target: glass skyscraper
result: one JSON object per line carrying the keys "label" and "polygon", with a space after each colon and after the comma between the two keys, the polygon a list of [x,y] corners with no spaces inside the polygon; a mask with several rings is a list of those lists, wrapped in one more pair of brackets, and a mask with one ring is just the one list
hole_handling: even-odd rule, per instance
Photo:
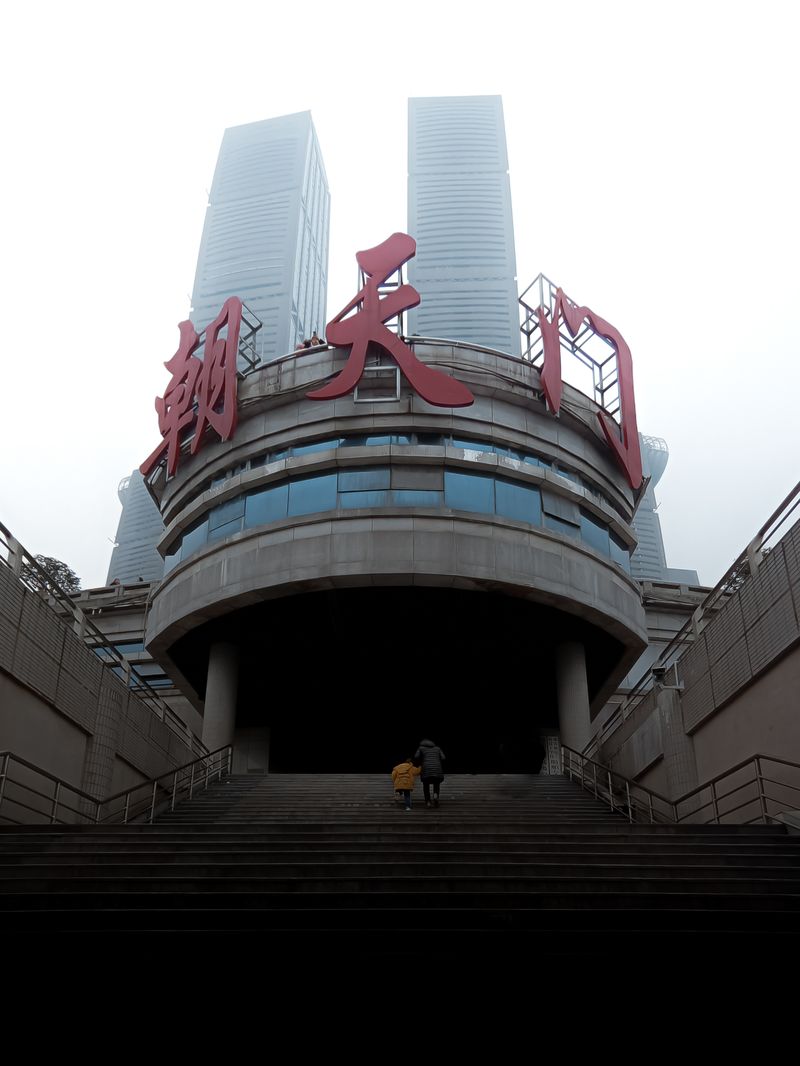
{"label": "glass skyscraper", "polygon": [[632,522],[638,538],[638,545],[631,557],[631,574],[639,581],[645,580],[694,585],[700,585],[697,571],[668,567],[655,494],[655,489],[665,470],[670,456],[666,441],[661,438],[639,434],[644,475],[650,479],[643,497],[640,501]]}
{"label": "glass skyscraper", "polygon": [[214,319],[228,296],[238,295],[263,324],[255,342],[263,362],[291,352],[299,341],[325,329],[330,197],[324,166],[310,111],[228,128],[223,135],[205,219],[192,298],[192,320],[199,331]]}
{"label": "glass skyscraper", "polygon": [[461,340],[516,355],[520,353],[519,314],[514,236],[502,100],[497,96],[409,98],[408,155],[408,231],[417,241],[417,255],[408,264],[408,278],[422,294],[422,303],[406,315],[407,334]]}
{"label": "glass skyscraper", "polygon": [[[291,352],[299,341],[325,328],[330,199],[324,165],[309,111],[228,128],[223,135],[201,239],[190,316],[199,333],[216,317],[228,296],[239,296],[263,324],[256,337],[257,352],[263,362]],[[123,506],[107,581],[159,580],[163,574],[163,561],[154,547],[164,530],[160,515],[137,470],[120,485],[119,495]]]}
{"label": "glass skyscraper", "polygon": [[148,492],[138,468],[120,482],[118,495],[123,507],[118,526],[115,546],[111,557],[106,584],[118,579],[122,584],[140,581],[159,581],[163,575],[164,561],[155,546],[165,529],[158,508]]}

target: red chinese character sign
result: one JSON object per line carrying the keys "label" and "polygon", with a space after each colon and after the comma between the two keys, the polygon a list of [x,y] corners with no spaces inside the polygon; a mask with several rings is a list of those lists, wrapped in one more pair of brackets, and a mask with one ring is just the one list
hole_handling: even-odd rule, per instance
{"label": "red chinese character sign", "polygon": [[413,389],[430,405],[445,407],[463,407],[474,403],[474,396],[464,384],[442,372],[419,362],[412,349],[386,327],[385,323],[402,312],[420,304],[420,295],[413,286],[404,283],[386,296],[380,296],[379,288],[416,253],[416,241],[407,234],[395,233],[380,245],[356,254],[357,261],[367,278],[366,283],[353,299],[326,327],[327,342],[337,347],[350,347],[350,354],[342,371],[328,384],[307,394],[311,400],[327,400],[347,395],[358,385],[363,373],[369,344],[377,345],[392,356]]}
{"label": "red chinese character sign", "polygon": [[[168,476],[173,476],[179,459],[181,442],[187,429],[195,426],[190,451],[194,455],[201,447],[206,427],[211,426],[223,440],[229,440],[235,432],[238,414],[237,393],[237,354],[242,315],[242,301],[234,296],[226,301],[216,319],[207,327],[203,359],[194,356],[201,340],[189,320],[179,323],[180,343],[175,355],[164,364],[172,376],[163,397],[156,398],[155,405],[163,440],[139,468],[144,477],[166,456]],[[227,326],[227,335],[221,339],[220,334]]]}
{"label": "red chinese character sign", "polygon": [[[613,349],[616,365],[616,372],[613,384],[618,400],[619,424],[612,419],[606,410],[598,410],[598,418],[605,437],[633,489],[638,489],[642,481],[642,462],[637,428],[631,352],[623,337],[616,328],[587,307],[574,304],[563,292],[562,288],[557,288],[551,301],[550,318],[541,300],[537,308],[532,308],[522,300],[524,306],[531,311],[541,333],[543,353],[540,378],[548,408],[556,415],[559,411],[563,392],[560,324],[562,319],[572,338],[576,338],[586,322],[594,334],[604,340]],[[607,360],[600,363],[588,356],[588,362],[602,370]],[[607,384],[597,389],[602,399],[610,385]],[[586,360],[586,350],[579,345],[581,358]]]}

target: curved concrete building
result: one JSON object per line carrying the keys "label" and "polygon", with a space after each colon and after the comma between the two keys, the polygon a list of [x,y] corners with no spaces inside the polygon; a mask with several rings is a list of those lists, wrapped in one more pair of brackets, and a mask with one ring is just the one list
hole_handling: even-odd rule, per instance
{"label": "curved concrete building", "polygon": [[419,342],[413,348],[420,361],[457,375],[475,393],[474,405],[458,409],[430,407],[401,378],[398,400],[364,402],[355,396],[317,403],[305,395],[343,367],[345,351],[332,349],[291,354],[247,376],[239,388],[239,425],[232,441],[208,441],[196,455],[183,454],[176,475],[167,481],[163,466],[150,479],[164,518],[165,578],[152,597],[146,632],[146,645],[204,715],[204,740],[212,749],[235,740],[240,766],[278,770],[383,770],[429,734],[447,750],[451,770],[536,769],[534,752],[545,734],[559,733],[564,744],[580,749],[589,741],[590,721],[643,650],[648,636],[639,587],[630,575],[634,495],[599,431],[595,402],[566,385],[570,402],[557,419],[547,412],[531,363],[464,344]]}

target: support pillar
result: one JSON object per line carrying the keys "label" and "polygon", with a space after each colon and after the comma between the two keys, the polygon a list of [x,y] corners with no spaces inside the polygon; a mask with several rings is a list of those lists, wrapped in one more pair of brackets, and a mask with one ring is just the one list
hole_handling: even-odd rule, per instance
{"label": "support pillar", "polygon": [[212,751],[233,743],[235,726],[238,685],[239,652],[236,646],[223,642],[216,642],[210,647],[207,678],[202,739],[207,748]]}
{"label": "support pillar", "polygon": [[560,739],[562,744],[581,753],[590,741],[590,713],[586,669],[585,650],[582,642],[570,641],[559,645],[556,650],[556,672]]}
{"label": "support pillar", "polygon": [[698,774],[693,742],[684,730],[679,692],[672,688],[665,688],[659,681],[654,684],[658,712],[661,720],[665,767],[670,799],[675,800],[695,788],[698,783]]}

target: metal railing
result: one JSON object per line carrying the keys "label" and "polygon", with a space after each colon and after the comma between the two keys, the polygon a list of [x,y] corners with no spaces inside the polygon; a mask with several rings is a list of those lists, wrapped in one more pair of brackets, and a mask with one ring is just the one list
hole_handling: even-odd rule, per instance
{"label": "metal railing", "polygon": [[800,809],[800,763],[758,753],[739,763],[673,801],[570,748],[561,745],[562,773],[632,822],[715,824],[767,824],[780,821],[779,814]]}
{"label": "metal railing", "polygon": [[[0,824],[45,824],[70,825],[93,824],[127,824],[135,821],[152,823],[155,816],[167,809],[173,810],[178,802],[192,799],[197,792],[207,790],[211,782],[231,774],[232,749],[230,745],[100,800],[9,751],[0,752]],[[16,816],[28,812],[24,819]]]}
{"label": "metal railing", "polygon": [[577,782],[587,791],[593,794],[598,801],[608,804],[611,810],[621,814],[631,822],[646,822],[653,823],[678,822],[675,806],[668,798],[631,780],[603,765],[572,749],[561,745],[562,774]]}
{"label": "metal railing", "polygon": [[[753,824],[779,821],[778,815],[787,811],[800,809],[800,764],[778,757],[758,753],[741,762],[687,793],[675,801],[676,821],[700,820],[706,823]],[[745,813],[751,813],[751,817],[744,817]]]}
{"label": "metal railing", "polygon": [[589,747],[592,752],[596,751],[615,729],[631,715],[651,691],[654,671],[661,673],[672,671],[675,685],[680,683],[677,670],[680,656],[709,622],[715,613],[756,571],[766,553],[785,534],[781,530],[800,506],[800,482],[798,482],[758,531],[747,546],[734,561],[714,588],[710,590],[688,620],[661,652],[657,659],[636,683],[619,706],[609,716],[591,742]]}
{"label": "metal railing", "polygon": [[59,622],[71,630],[89,649],[97,654],[98,660],[104,668],[121,671],[117,679],[148,707],[151,712],[158,718],[198,756],[207,755],[207,750],[200,740],[192,734],[187,725],[149,685],[146,676],[140,674],[135,666],[115,648],[111,637],[103,633],[76,603],[40,565],[37,561],[0,521],[0,565],[6,565],[31,592],[36,594],[48,605]]}

